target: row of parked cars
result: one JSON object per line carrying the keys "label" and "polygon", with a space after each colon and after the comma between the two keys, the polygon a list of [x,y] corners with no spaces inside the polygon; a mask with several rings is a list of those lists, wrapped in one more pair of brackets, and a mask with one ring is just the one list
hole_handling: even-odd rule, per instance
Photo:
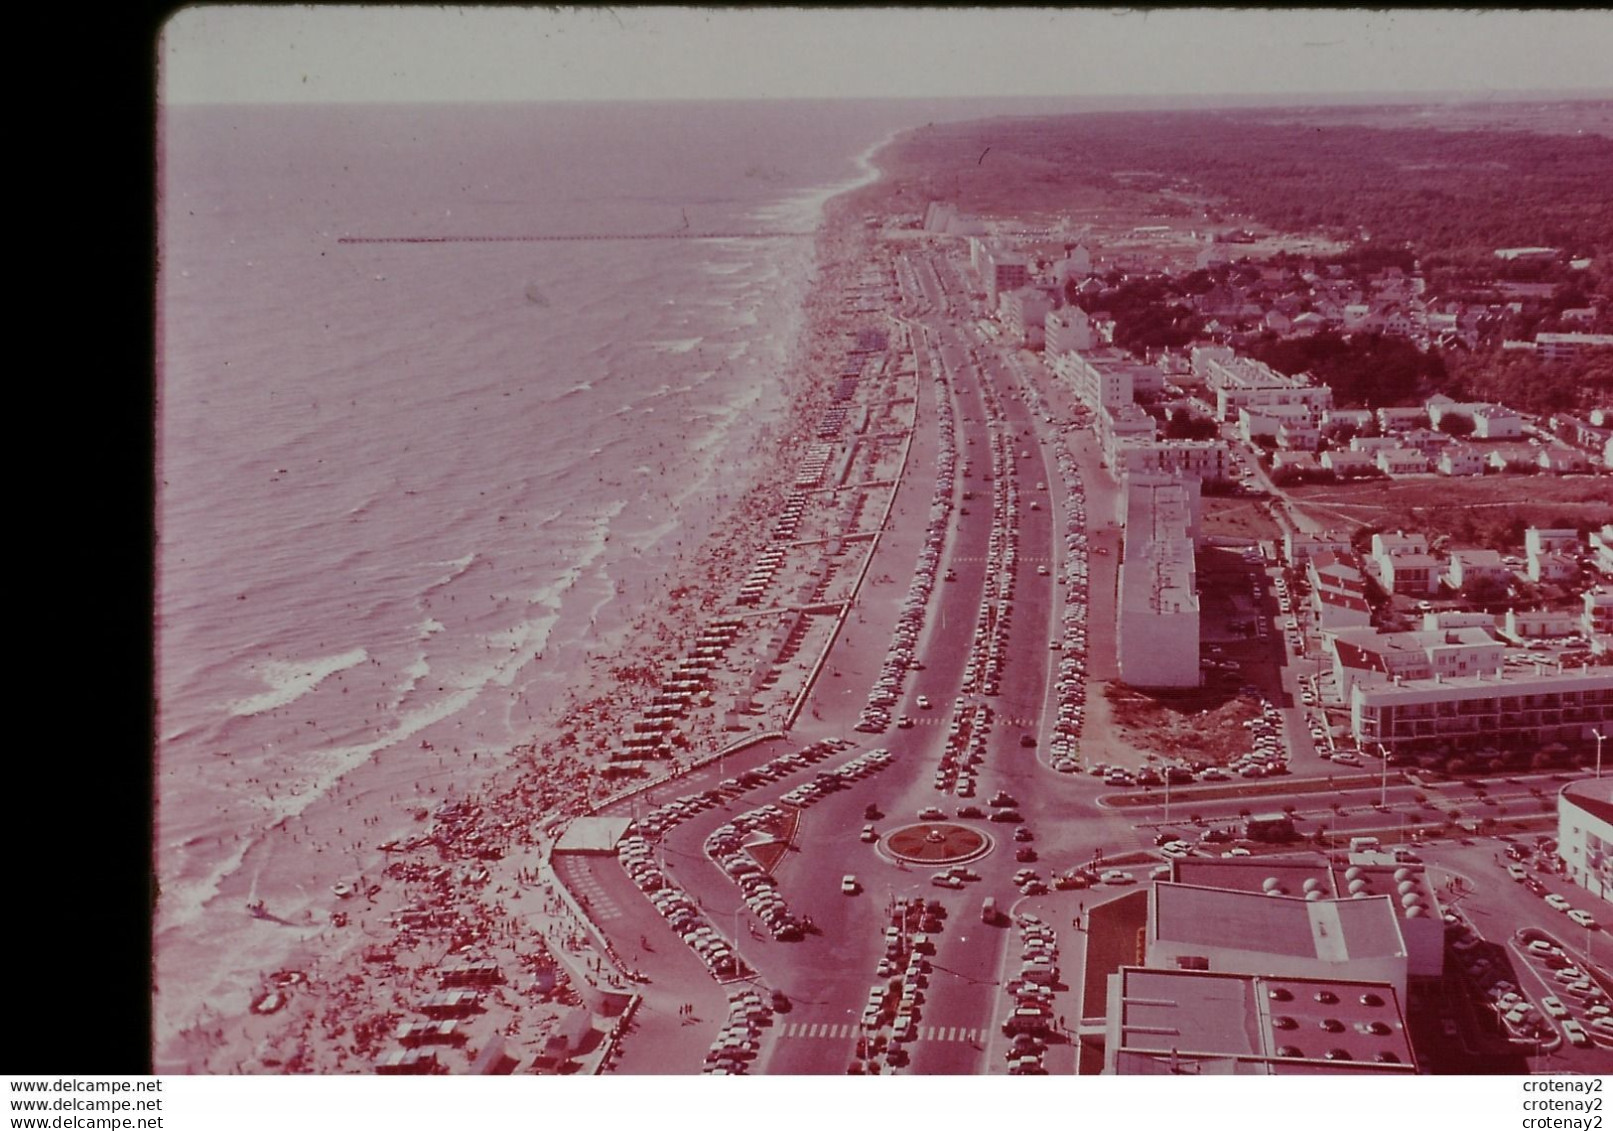
{"label": "row of parked cars", "polygon": [[1060,637],[1052,641],[1062,652],[1057,671],[1057,713],[1048,752],[1053,769],[1072,774],[1080,770],[1079,744],[1084,722],[1087,646],[1086,633],[1088,593],[1089,548],[1083,490],[1079,469],[1072,455],[1061,444],[1057,459],[1066,499],[1065,550],[1062,580],[1066,591]]}
{"label": "row of parked cars", "polygon": [[988,416],[997,426],[991,433],[991,451],[993,520],[988,545],[982,600],[963,674],[963,692],[997,695],[1006,659],[1015,590],[1014,572],[1017,562],[1019,507],[1017,481],[1011,439],[1001,427],[1002,411],[988,385],[984,389]]}
{"label": "row of parked cars", "polygon": [[1000,1028],[1011,1041],[1005,1053],[1011,1075],[1046,1075],[1043,1058],[1049,1038],[1056,1034],[1054,987],[1058,982],[1058,944],[1055,930],[1034,914],[1021,914],[1017,920],[1020,950],[1018,975],[1006,983],[1005,989],[1012,1005]]}
{"label": "row of parked cars", "polygon": [[[804,935],[804,924],[792,915],[772,876],[745,849],[746,838],[760,826],[783,818],[787,814],[779,805],[769,804],[735,817],[712,831],[706,839],[705,850],[708,856],[741,890],[745,903],[778,941],[798,941]],[[892,757],[888,750],[874,749],[859,755],[838,769],[820,771],[815,779],[784,794],[780,800],[799,808],[808,807],[835,790],[847,788],[853,781],[874,773],[888,765]]]}
{"label": "row of parked cars", "polygon": [[993,712],[989,704],[969,702],[961,696],[955,700],[947,739],[936,769],[934,783],[936,789],[943,792],[951,791],[964,798],[972,797],[976,790],[978,774],[987,752]]}
{"label": "row of parked cars", "polygon": [[[709,790],[682,795],[635,819],[627,835],[618,843],[618,859],[633,881],[680,936],[700,956],[714,976],[722,979],[736,974],[739,966],[730,942],[712,928],[691,898],[671,882],[657,861],[652,841],[686,820],[748,790],[825,759],[851,745],[843,739],[825,739],[792,753],[784,753]],[[752,862],[754,869],[741,867],[729,873],[746,892],[747,900],[756,899],[753,910],[772,912],[775,902],[762,892],[772,892],[772,881]],[[747,832],[767,820],[784,818],[784,809],[772,805],[744,814],[722,827]],[[800,939],[803,929],[786,915],[763,916],[779,939]]]}
{"label": "row of parked cars", "polygon": [[945,378],[936,361],[932,377],[936,386],[940,439],[936,478],[922,552],[898,617],[881,671],[854,730],[864,733],[881,733],[891,724],[890,708],[899,700],[908,672],[916,665],[915,648],[924,624],[926,608],[934,584],[951,512],[957,451],[954,420]]}
{"label": "row of parked cars", "polygon": [[738,971],[738,961],[731,943],[708,922],[695,902],[687,893],[671,884],[655,862],[653,846],[641,835],[628,835],[618,844],[618,858],[635,882],[670,926],[702,961],[713,976],[720,979],[735,976]]}
{"label": "row of parked cars", "polygon": [[939,928],[947,913],[941,902],[914,897],[895,901],[884,934],[884,949],[876,971],[877,982],[872,986],[859,1022],[862,1032],[857,1045],[857,1056],[848,1069],[852,1073],[878,1072],[880,1059],[893,1068],[908,1063],[907,1044],[916,1037],[924,993],[932,967],[929,956],[936,950],[927,932]]}
{"label": "row of parked cars", "polygon": [[790,1006],[786,997],[777,991],[773,991],[771,1001],[764,999],[760,991],[750,985],[731,990],[728,995],[728,1013],[723,1025],[715,1037],[705,1057],[703,1073],[715,1075],[742,1075],[748,1072],[749,1066],[758,1054],[762,1028],[771,1024],[776,1010]]}
{"label": "row of parked cars", "polygon": [[[1543,980],[1556,987],[1556,992],[1541,999],[1540,1008],[1561,1027],[1565,1038],[1576,1047],[1588,1047],[1594,1040],[1613,1045],[1613,1006],[1597,981],[1572,958],[1559,943],[1541,932],[1527,932],[1521,950]],[[1515,1011],[1524,1003],[1505,1001],[1509,1008]],[[1498,999],[1499,1007],[1506,999]]]}

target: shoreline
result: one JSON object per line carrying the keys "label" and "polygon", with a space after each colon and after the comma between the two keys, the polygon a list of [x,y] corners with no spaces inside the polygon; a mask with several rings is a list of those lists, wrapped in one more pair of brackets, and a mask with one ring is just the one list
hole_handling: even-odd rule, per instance
{"label": "shoreline", "polygon": [[[232,976],[195,1006],[195,994],[178,994],[167,1011],[159,983],[153,1001],[153,1057],[159,1072],[371,1071],[370,1062],[350,1063],[368,1041],[392,1035],[371,1022],[357,1050],[346,1047],[364,1008],[405,1007],[404,992],[422,990],[430,962],[392,966],[380,977],[362,959],[391,929],[385,921],[408,900],[388,876],[389,859],[378,845],[427,831],[430,812],[451,803],[480,811],[476,841],[502,839],[508,848],[483,886],[471,900],[472,936],[511,951],[526,965],[544,955],[520,952],[560,925],[556,910],[531,908],[527,933],[514,931],[505,899],[516,899],[545,841],[543,833],[610,795],[596,769],[612,723],[648,698],[659,670],[693,639],[704,617],[735,590],[812,437],[816,416],[828,402],[840,331],[834,300],[862,244],[854,204],[882,175],[873,158],[894,133],[857,159],[866,176],[823,194],[810,271],[786,349],[779,416],[755,429],[757,457],[717,494],[704,518],[709,534],[674,557],[657,599],[628,604],[635,589],[656,593],[655,577],[630,575],[601,612],[616,604],[622,616],[605,616],[582,664],[588,675],[572,678],[532,729],[533,738],[502,752],[435,750],[435,761],[375,754],[298,814],[275,823],[207,902],[201,921],[235,922],[226,941],[210,933],[208,943],[240,955]],[[247,1011],[277,967],[301,975],[283,1009],[262,1017]],[[159,967],[183,971],[185,940],[170,927],[158,934]],[[735,737],[708,723],[687,752],[692,759],[712,752]],[[345,900],[332,893],[343,882],[359,893]],[[253,918],[246,909],[259,899],[268,918]]]}

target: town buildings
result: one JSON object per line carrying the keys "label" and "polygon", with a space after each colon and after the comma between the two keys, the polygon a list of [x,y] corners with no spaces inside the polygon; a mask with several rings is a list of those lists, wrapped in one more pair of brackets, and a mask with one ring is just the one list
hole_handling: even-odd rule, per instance
{"label": "town buildings", "polygon": [[1133,687],[1197,687],[1200,678],[1199,657],[1200,610],[1194,553],[1198,488],[1197,480],[1139,474],[1125,480],[1125,557],[1120,569],[1117,615],[1117,654],[1121,678]]}

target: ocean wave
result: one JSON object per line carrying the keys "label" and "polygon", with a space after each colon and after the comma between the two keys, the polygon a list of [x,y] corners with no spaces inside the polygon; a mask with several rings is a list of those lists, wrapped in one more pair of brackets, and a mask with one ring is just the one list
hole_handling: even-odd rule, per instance
{"label": "ocean wave", "polygon": [[700,336],[690,338],[653,341],[649,343],[654,349],[661,353],[677,355],[689,353],[703,342],[704,338]]}
{"label": "ocean wave", "polygon": [[367,649],[359,647],[340,654],[309,661],[267,661],[258,670],[259,678],[269,685],[270,690],[230,703],[227,710],[233,717],[249,717],[287,705],[312,691],[325,679],[331,675],[365,662],[370,657]]}
{"label": "ocean wave", "polygon": [[435,564],[448,567],[448,572],[441,575],[425,586],[423,593],[428,593],[446,586],[461,576],[476,563],[478,556],[474,551],[460,558]]}

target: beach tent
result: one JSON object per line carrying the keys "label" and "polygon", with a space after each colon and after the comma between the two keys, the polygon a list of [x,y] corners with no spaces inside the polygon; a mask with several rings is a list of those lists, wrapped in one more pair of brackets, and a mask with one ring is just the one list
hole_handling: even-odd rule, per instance
{"label": "beach tent", "polygon": [[520,1059],[509,1052],[502,1035],[495,1034],[476,1059],[471,1068],[471,1075],[507,1075],[513,1073],[520,1064]]}

